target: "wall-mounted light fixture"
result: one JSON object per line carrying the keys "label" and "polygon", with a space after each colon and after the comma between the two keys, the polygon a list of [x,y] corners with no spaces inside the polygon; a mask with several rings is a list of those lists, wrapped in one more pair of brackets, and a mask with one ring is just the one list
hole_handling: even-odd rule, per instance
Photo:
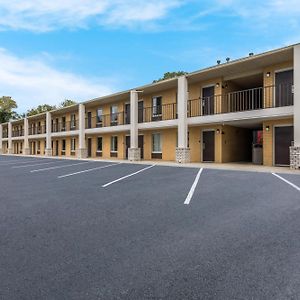
{"label": "wall-mounted light fixture", "polygon": [[226,83],[223,85],[222,86],[223,89],[227,89],[228,88],[228,84]]}
{"label": "wall-mounted light fixture", "polygon": [[216,132],[218,134],[220,134],[220,129],[217,129]]}
{"label": "wall-mounted light fixture", "polygon": [[216,83],[216,88],[219,88],[220,86],[220,84],[218,83]]}
{"label": "wall-mounted light fixture", "polygon": [[267,133],[270,129],[270,126],[268,124],[265,129],[266,129]]}
{"label": "wall-mounted light fixture", "polygon": [[270,77],[271,76],[271,72],[267,72],[266,75],[266,77]]}

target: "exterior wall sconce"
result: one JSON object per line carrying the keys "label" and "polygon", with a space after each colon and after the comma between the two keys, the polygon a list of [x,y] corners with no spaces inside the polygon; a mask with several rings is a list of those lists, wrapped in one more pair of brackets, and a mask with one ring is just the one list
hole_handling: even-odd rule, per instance
{"label": "exterior wall sconce", "polygon": [[220,84],[218,83],[216,83],[216,88],[219,88],[220,86]]}
{"label": "exterior wall sconce", "polygon": [[271,76],[271,72],[267,72],[266,75],[266,77],[270,77]]}
{"label": "exterior wall sconce", "polygon": [[218,134],[220,134],[220,129],[217,129],[216,132]]}
{"label": "exterior wall sconce", "polygon": [[270,131],[270,126],[268,124],[265,129],[266,129],[267,132]]}
{"label": "exterior wall sconce", "polygon": [[227,83],[221,87],[224,89],[227,89],[228,88],[228,84]]}

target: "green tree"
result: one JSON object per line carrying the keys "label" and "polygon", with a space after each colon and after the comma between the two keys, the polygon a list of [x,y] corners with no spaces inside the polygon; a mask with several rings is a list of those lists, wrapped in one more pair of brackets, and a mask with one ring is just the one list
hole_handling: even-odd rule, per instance
{"label": "green tree", "polygon": [[71,106],[77,104],[77,102],[73,100],[67,99],[66,99],[60,103],[59,107],[61,108]]}
{"label": "green tree", "polygon": [[35,108],[33,108],[27,111],[27,116],[31,116],[46,112],[51,111],[56,109],[56,106],[49,105],[47,104],[42,104],[44,105],[40,105]]}
{"label": "green tree", "polygon": [[165,73],[163,77],[158,79],[159,80],[154,80],[153,83],[159,82],[165,80],[177,77],[184,75],[185,75],[188,73],[184,71],[178,71],[176,72],[169,72]]}
{"label": "green tree", "polygon": [[0,123],[4,123],[9,121],[10,119],[14,119],[18,118],[18,114],[13,110],[17,108],[17,104],[15,100],[8,96],[2,96],[0,99]]}

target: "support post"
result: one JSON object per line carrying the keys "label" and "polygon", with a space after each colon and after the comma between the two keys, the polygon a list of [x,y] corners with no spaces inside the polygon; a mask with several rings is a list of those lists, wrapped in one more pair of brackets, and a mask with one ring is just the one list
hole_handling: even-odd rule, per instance
{"label": "support post", "polygon": [[188,147],[188,135],[187,114],[188,92],[188,84],[187,79],[184,75],[178,78],[178,96],[177,101],[178,123],[178,145],[176,149],[176,161],[179,163],[190,163],[190,150]]}
{"label": "support post", "polygon": [[300,168],[300,45],[296,45],[295,47],[294,45],[294,117],[294,143],[295,144],[290,147],[290,166],[292,169],[296,169]]}
{"label": "support post", "polygon": [[24,150],[23,154],[26,155],[30,155],[29,140],[29,136],[28,132],[29,128],[28,124],[28,120],[26,117],[24,120]]}
{"label": "support post", "polygon": [[83,104],[79,104],[79,146],[77,152],[77,156],[79,159],[86,158],[87,158],[87,151],[85,141],[85,107]]}
{"label": "support post", "polygon": [[134,90],[130,91],[130,147],[128,150],[128,159],[131,161],[139,161],[141,158],[141,150],[138,146],[138,92]]}
{"label": "support post", "polygon": [[48,112],[46,114],[46,143],[45,156],[52,156],[52,143],[51,136],[52,132],[51,123],[51,114],[52,113]]}
{"label": "support post", "polygon": [[11,121],[9,121],[8,126],[8,154],[13,154],[12,141],[12,125]]}

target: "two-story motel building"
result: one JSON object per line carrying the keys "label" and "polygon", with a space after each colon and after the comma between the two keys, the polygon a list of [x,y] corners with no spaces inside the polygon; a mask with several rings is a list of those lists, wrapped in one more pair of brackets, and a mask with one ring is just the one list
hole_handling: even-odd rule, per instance
{"label": "two-story motel building", "polygon": [[106,159],[153,160],[175,161],[184,163],[191,162],[245,162],[261,164],[268,166],[277,165],[299,168],[300,164],[300,44],[279,49],[220,64],[179,77],[144,86],[88,101],[65,108],[6,123],[0,125],[0,153],[11,154],[102,158]]}

